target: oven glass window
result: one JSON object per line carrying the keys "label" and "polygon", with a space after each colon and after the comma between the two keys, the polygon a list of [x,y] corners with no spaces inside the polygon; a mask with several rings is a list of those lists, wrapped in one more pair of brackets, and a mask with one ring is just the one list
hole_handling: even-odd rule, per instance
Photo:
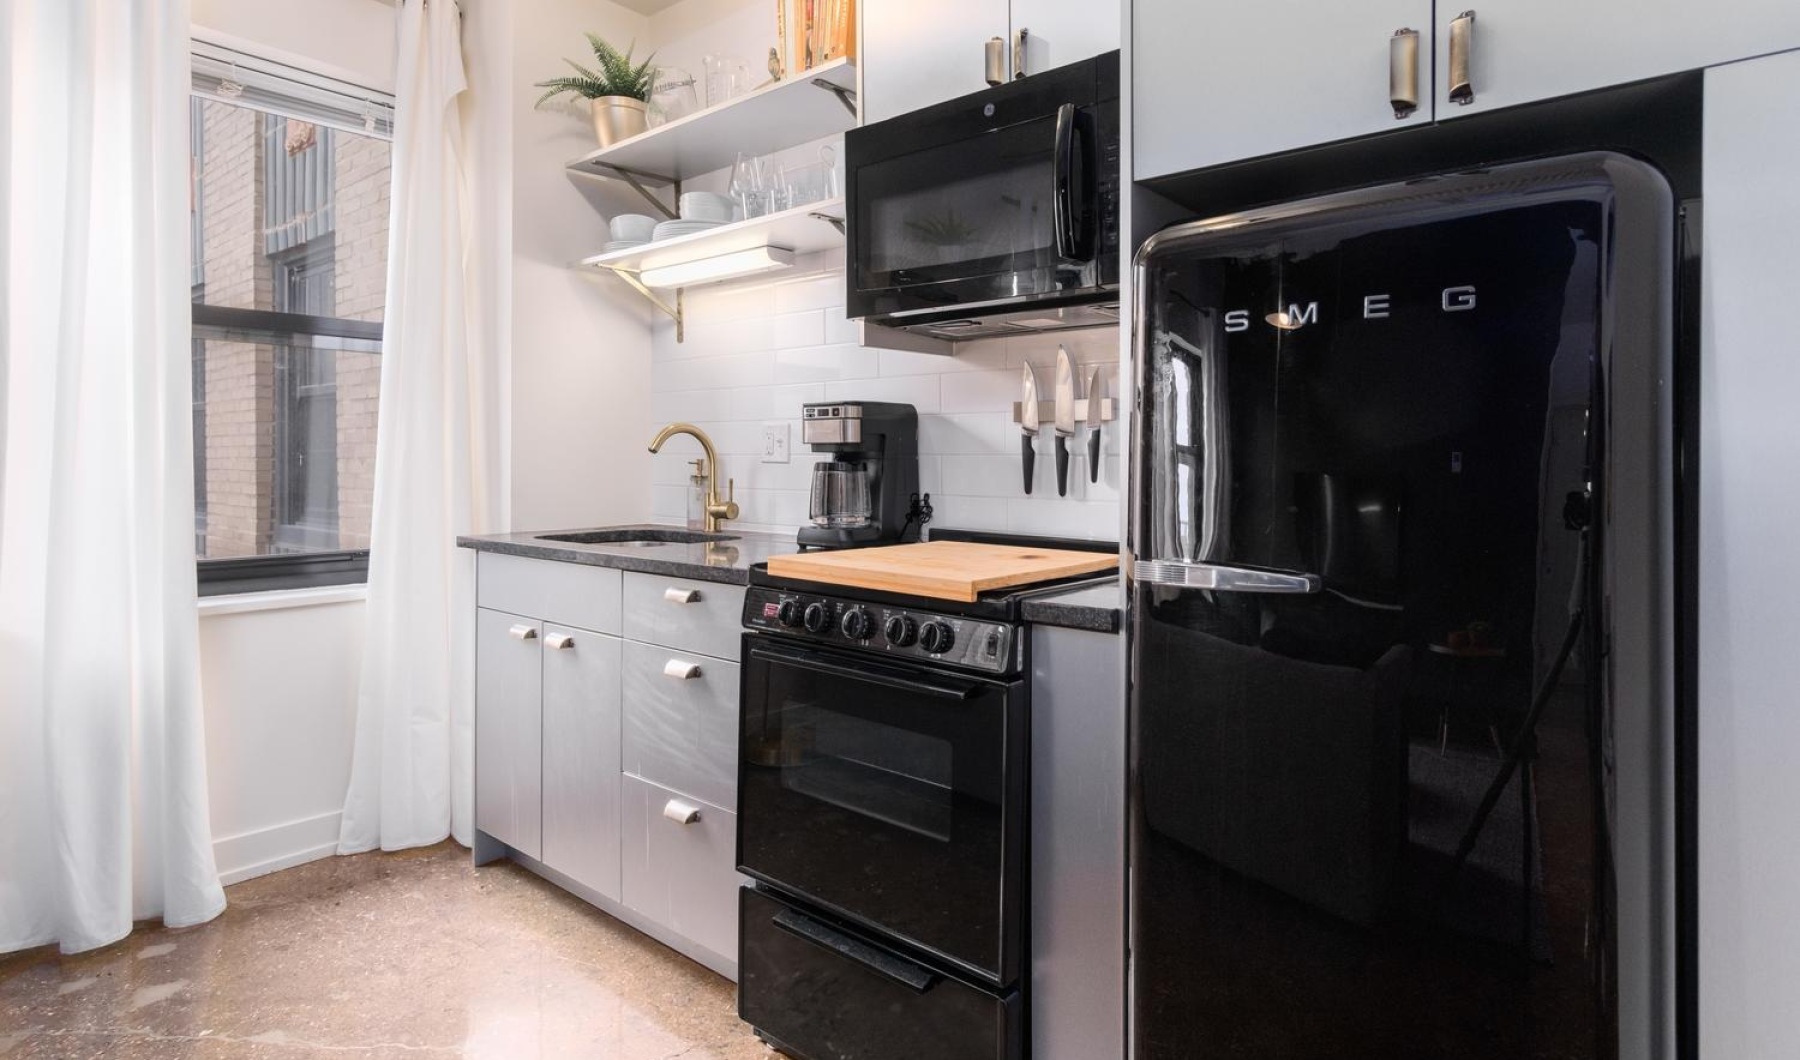
{"label": "oven glass window", "polygon": [[1009,963],[1005,955],[1017,933],[1004,930],[1002,915],[1017,908],[1019,849],[1023,834],[1024,704],[1016,685],[913,668],[882,660],[787,647],[752,635],[744,655],[739,800],[740,866],[745,872],[997,979]]}
{"label": "oven glass window", "polygon": [[782,757],[797,764],[780,772],[783,786],[793,792],[942,843],[950,843],[953,815],[952,779],[953,748],[945,739],[797,703],[780,731]]}

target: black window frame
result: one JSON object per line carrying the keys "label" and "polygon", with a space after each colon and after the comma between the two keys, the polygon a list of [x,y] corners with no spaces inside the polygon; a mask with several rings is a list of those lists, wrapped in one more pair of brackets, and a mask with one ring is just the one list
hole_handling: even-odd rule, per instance
{"label": "black window frame", "polygon": [[[383,323],[252,309],[193,305],[193,339],[233,341],[272,345],[311,345],[315,348],[352,352],[381,352]],[[367,581],[368,549],[196,560],[199,597],[256,592],[361,584]]]}

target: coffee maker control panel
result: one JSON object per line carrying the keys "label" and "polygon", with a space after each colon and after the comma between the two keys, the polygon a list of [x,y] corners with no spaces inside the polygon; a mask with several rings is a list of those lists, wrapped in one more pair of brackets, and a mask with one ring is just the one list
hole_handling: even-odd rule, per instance
{"label": "coffee maker control panel", "polygon": [[762,587],[750,587],[745,600],[744,625],[748,630],[768,632],[888,656],[904,657],[1004,674],[1016,668],[1019,639],[1018,627],[1006,623]]}

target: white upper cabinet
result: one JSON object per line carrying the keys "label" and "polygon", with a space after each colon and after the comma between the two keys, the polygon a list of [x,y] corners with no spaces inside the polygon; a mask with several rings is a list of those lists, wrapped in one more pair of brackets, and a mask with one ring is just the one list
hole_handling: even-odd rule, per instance
{"label": "white upper cabinet", "polygon": [[1014,50],[1018,32],[1025,31],[1024,71],[1028,76],[1118,49],[1122,11],[1119,0],[864,0],[862,8],[862,120],[865,125],[987,88],[986,48],[990,39],[1001,39],[1001,77],[1011,78],[1015,62]]}
{"label": "white upper cabinet", "polygon": [[1077,62],[1117,49],[1120,44],[1121,11],[1117,2],[1092,0],[1012,0],[1010,22],[1015,42],[1020,31],[1026,31],[1026,71],[1028,75]]}
{"label": "white upper cabinet", "polygon": [[[1134,0],[1133,15],[1134,178],[1139,180],[1430,122],[1433,3],[1429,0],[1239,0],[1199,3],[1189,0]],[[1397,120],[1390,94],[1391,38],[1402,28],[1417,31],[1417,109]]]}
{"label": "white upper cabinet", "polygon": [[[1800,46],[1800,0],[1716,0],[1703,4],[1689,0],[1499,0],[1460,4],[1452,1],[1437,5],[1436,47],[1436,114],[1443,119],[1749,58]],[[1475,15],[1468,27],[1468,81],[1471,99],[1467,104],[1452,102],[1452,25],[1461,12],[1472,9]]]}
{"label": "white upper cabinet", "polygon": [[862,118],[865,125],[986,88],[984,48],[990,38],[1006,39],[1009,32],[1009,0],[865,0],[862,10]]}

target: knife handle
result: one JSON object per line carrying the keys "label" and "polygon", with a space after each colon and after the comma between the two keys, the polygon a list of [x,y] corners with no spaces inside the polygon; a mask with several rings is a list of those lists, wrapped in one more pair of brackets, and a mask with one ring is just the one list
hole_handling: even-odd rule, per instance
{"label": "knife handle", "polygon": [[1067,496],[1068,474],[1070,457],[1067,436],[1059,433],[1056,437],[1056,465],[1058,492],[1059,496]]}
{"label": "knife handle", "polygon": [[1035,475],[1035,450],[1032,436],[1028,434],[1021,434],[1022,448],[1023,486],[1025,494],[1031,494]]}
{"label": "knife handle", "polygon": [[1090,474],[1090,482],[1097,483],[1099,478],[1099,464],[1101,448],[1101,426],[1096,423],[1089,427],[1086,440],[1088,462]]}

